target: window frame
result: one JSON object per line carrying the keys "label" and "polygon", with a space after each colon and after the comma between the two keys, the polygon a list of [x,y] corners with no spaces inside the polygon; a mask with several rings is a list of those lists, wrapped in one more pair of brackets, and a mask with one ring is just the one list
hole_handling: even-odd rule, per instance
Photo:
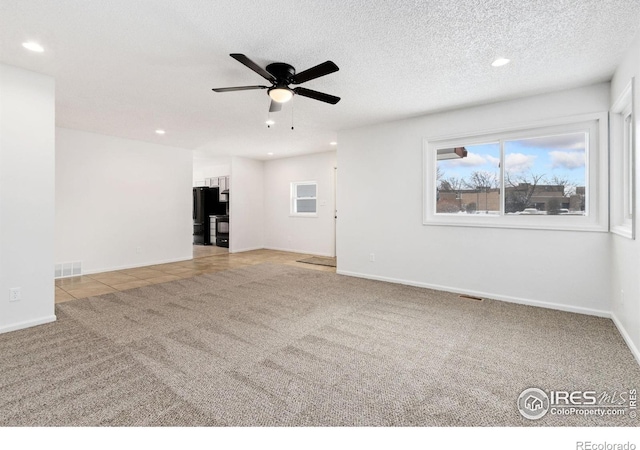
{"label": "window frame", "polygon": [[[436,136],[423,139],[423,225],[532,229],[607,232],[608,228],[608,120],[606,111],[601,113],[586,114],[522,124],[500,129],[449,136]],[[586,216],[506,215],[504,211],[504,148],[502,143],[500,149],[500,174],[501,204],[500,215],[436,213],[436,197],[437,183],[436,176],[437,162],[436,155],[439,148],[461,147],[487,143],[573,133],[582,131],[589,132],[589,141],[586,149],[585,188],[587,196]]]}
{"label": "window frame", "polygon": [[636,188],[636,139],[634,97],[634,77],[629,83],[612,106],[610,114],[610,141],[611,159],[610,163],[611,177],[611,196],[610,200],[611,206],[611,232],[630,239],[635,239],[635,226],[637,214]]}
{"label": "window frame", "polygon": [[[307,217],[309,218],[318,217],[318,185],[317,181],[296,181],[290,183],[290,217]],[[315,212],[297,212],[297,199],[311,199],[315,200]],[[315,197],[297,197],[297,187],[303,185],[315,185]]]}

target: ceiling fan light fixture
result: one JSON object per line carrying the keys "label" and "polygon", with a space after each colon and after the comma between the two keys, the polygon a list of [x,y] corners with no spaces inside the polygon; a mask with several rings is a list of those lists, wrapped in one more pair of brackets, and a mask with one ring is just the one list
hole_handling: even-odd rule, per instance
{"label": "ceiling fan light fixture", "polygon": [[270,89],[269,89],[268,93],[271,99],[276,102],[281,103],[285,103],[289,101],[293,96],[293,91],[285,87],[275,87]]}

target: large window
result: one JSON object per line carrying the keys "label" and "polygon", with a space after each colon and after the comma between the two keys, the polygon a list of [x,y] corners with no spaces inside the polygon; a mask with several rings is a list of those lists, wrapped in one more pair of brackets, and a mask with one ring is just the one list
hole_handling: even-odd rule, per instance
{"label": "large window", "polygon": [[611,111],[611,171],[612,175],[611,184],[611,230],[615,233],[630,238],[635,238],[634,232],[635,200],[635,170],[634,122],[633,109],[633,81],[627,87],[615,103]]}
{"label": "large window", "polygon": [[606,230],[606,186],[607,165],[606,148],[606,115],[565,119],[553,125],[547,124],[478,135],[426,140],[425,145],[425,224],[529,228]]}
{"label": "large window", "polygon": [[310,216],[315,217],[317,214],[317,183],[314,181],[309,181],[305,182],[291,182],[291,214],[299,216]]}

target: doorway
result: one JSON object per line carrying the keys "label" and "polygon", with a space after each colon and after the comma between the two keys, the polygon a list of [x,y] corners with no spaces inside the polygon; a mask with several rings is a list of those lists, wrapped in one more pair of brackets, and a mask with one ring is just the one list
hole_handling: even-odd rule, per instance
{"label": "doorway", "polygon": [[337,219],[338,215],[337,208],[337,184],[338,170],[337,166],[334,166],[333,187],[333,201],[334,215],[333,228],[334,234],[333,232],[334,248],[334,257],[336,257],[336,264],[337,262]]}

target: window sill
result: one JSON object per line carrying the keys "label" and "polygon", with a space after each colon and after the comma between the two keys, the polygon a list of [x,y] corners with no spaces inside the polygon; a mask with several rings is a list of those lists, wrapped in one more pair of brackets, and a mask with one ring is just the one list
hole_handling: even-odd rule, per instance
{"label": "window sill", "polygon": [[612,233],[622,237],[630,239],[634,239],[633,232],[631,226],[625,226],[619,225],[621,226],[615,226],[610,229]]}
{"label": "window sill", "polygon": [[470,227],[516,229],[541,230],[587,232],[608,232],[607,227],[586,216],[574,217],[561,217],[555,216],[551,219],[549,216],[529,217],[525,218],[521,217],[516,217],[484,215],[475,215],[472,217],[457,217],[457,215],[437,215],[431,217],[427,220],[423,220],[423,225],[432,226],[447,226]]}
{"label": "window sill", "polygon": [[319,214],[315,213],[309,214],[298,213],[296,214],[290,214],[289,217],[296,218],[317,218]]}

